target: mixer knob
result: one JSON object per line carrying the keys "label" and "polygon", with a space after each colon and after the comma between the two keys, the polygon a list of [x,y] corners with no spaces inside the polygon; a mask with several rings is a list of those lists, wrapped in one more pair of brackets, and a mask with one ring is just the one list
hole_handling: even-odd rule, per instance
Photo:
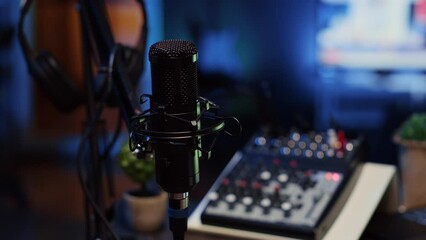
{"label": "mixer knob", "polygon": [[269,208],[270,207],[272,202],[271,201],[269,198],[264,198],[260,201],[260,205],[265,208]]}
{"label": "mixer knob", "polygon": [[210,200],[210,204],[215,207],[217,206],[217,202],[219,201],[217,201],[219,198],[219,194],[216,192],[211,192],[210,194],[209,192],[208,199]]}
{"label": "mixer knob", "polygon": [[289,155],[291,153],[291,149],[290,148],[286,146],[287,147],[281,147],[280,150],[280,154],[285,155]]}
{"label": "mixer knob", "polygon": [[276,205],[276,203],[280,201],[280,191],[281,189],[279,184],[276,184],[274,188],[273,194],[272,198],[273,198],[274,205]]}
{"label": "mixer knob", "polygon": [[246,212],[251,212],[252,210],[253,202],[254,202],[252,197],[248,196],[244,196],[246,197],[243,197],[242,202],[244,206],[245,204],[246,208]]}
{"label": "mixer knob", "polygon": [[325,155],[324,156],[324,152],[320,151],[317,151],[316,153],[316,157],[319,159],[323,159]]}
{"label": "mixer knob", "polygon": [[315,151],[317,150],[318,146],[318,144],[314,142],[311,142],[309,145],[310,150]]}
{"label": "mixer knob", "polygon": [[229,203],[235,203],[237,199],[236,195],[231,193],[226,195],[225,200]]}
{"label": "mixer knob", "polygon": [[294,148],[296,145],[295,141],[291,140],[290,140],[287,142],[287,146],[290,148]]}
{"label": "mixer knob", "polygon": [[302,154],[302,150],[298,148],[297,148],[293,150],[293,155],[296,156],[301,156]]}
{"label": "mixer knob", "polygon": [[278,139],[275,138],[271,140],[270,145],[271,148],[278,148],[282,146],[282,141],[279,139]]}
{"label": "mixer knob", "polygon": [[266,181],[270,180],[271,176],[271,172],[270,172],[266,170],[262,172],[261,171],[260,176],[261,180]]}
{"label": "mixer knob", "polygon": [[299,141],[301,137],[299,133],[297,132],[293,132],[295,133],[291,134],[291,138],[295,141]]}
{"label": "mixer knob", "polygon": [[345,147],[346,151],[350,152],[351,151],[354,149],[354,145],[353,144],[349,142],[350,143],[347,143]]}
{"label": "mixer knob", "polygon": [[302,141],[301,141],[298,143],[298,147],[301,149],[305,149],[307,146],[306,142]]}
{"label": "mixer knob", "polygon": [[237,186],[236,191],[236,193],[238,196],[243,195],[250,189],[246,188],[247,184],[246,181],[241,179],[241,180],[236,181]]}
{"label": "mixer knob", "polygon": [[219,194],[216,192],[211,192],[210,194],[209,192],[208,199],[211,201],[217,201],[219,198]]}
{"label": "mixer knob", "polygon": [[306,151],[305,149],[304,155],[305,157],[310,158],[313,156],[313,151],[309,149],[307,149]]}
{"label": "mixer knob", "polygon": [[260,147],[265,145],[266,143],[266,138],[262,136],[258,137],[256,137],[254,141],[255,146],[256,146]]}
{"label": "mixer knob", "polygon": [[324,140],[323,139],[322,135],[318,134],[316,134],[314,138],[314,140],[316,143],[320,143]]}
{"label": "mixer knob", "polygon": [[324,152],[328,150],[329,149],[329,145],[324,143],[323,145],[322,143],[320,147],[321,151],[325,151]]}
{"label": "mixer knob", "polygon": [[231,193],[229,195],[228,193],[225,197],[225,201],[230,205],[228,205],[229,209],[233,209],[235,205],[237,198],[235,194]]}
{"label": "mixer knob", "polygon": [[291,203],[287,201],[288,202],[284,202],[281,204],[281,208],[284,212],[284,216],[286,217],[290,217],[292,208],[293,207]]}
{"label": "mixer knob", "polygon": [[326,152],[326,156],[330,158],[334,157],[335,153],[333,149],[328,149]]}
{"label": "mixer knob", "polygon": [[265,214],[269,214],[269,210],[271,206],[272,202],[269,198],[263,198],[260,202],[260,206],[263,207],[263,213]]}
{"label": "mixer knob", "polygon": [[242,202],[245,206],[249,206],[253,204],[253,198],[249,196],[245,196],[244,198],[243,196]]}
{"label": "mixer knob", "polygon": [[256,181],[253,185],[254,191],[253,193],[255,198],[260,197],[262,194],[262,187],[263,187],[261,183]]}
{"label": "mixer knob", "polygon": [[230,192],[230,180],[228,178],[224,178],[221,185],[219,189],[220,194],[225,194],[229,192]]}
{"label": "mixer knob", "polygon": [[280,173],[282,174],[279,174],[277,178],[279,182],[284,184],[288,182],[289,178],[288,174],[284,173]]}

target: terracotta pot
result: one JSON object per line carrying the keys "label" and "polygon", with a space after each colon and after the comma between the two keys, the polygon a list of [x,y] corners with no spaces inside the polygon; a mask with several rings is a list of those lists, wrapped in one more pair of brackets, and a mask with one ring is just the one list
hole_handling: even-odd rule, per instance
{"label": "terracotta pot", "polygon": [[160,194],[153,196],[136,196],[129,193],[124,193],[124,199],[126,202],[128,207],[130,218],[130,223],[134,230],[142,232],[149,232],[157,230],[161,227],[164,221],[165,215],[167,208],[167,201],[168,197],[166,192],[162,191]]}
{"label": "terracotta pot", "polygon": [[400,198],[401,205],[400,210],[403,211],[426,206],[426,189],[425,185],[426,181],[426,142],[401,139],[397,134],[393,140],[400,145],[399,154],[399,171],[401,183],[400,192]]}

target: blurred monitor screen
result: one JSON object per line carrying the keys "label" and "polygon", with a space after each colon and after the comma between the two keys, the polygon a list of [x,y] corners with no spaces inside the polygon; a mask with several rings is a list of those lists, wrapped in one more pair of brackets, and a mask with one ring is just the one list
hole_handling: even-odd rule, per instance
{"label": "blurred monitor screen", "polygon": [[319,0],[317,17],[318,29],[316,38],[317,44],[317,58],[322,67],[336,67],[346,69],[396,70],[426,70],[426,0]]}

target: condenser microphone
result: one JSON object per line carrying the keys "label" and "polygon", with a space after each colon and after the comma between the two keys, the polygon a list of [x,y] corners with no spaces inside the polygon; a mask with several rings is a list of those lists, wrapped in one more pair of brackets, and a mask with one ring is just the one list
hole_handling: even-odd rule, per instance
{"label": "condenser microphone", "polygon": [[[198,105],[197,62],[198,53],[196,47],[193,43],[182,40],[163,40],[152,45],[149,52],[149,59],[151,63],[152,87],[152,94],[150,105],[152,111],[160,114],[153,116],[148,127],[151,131],[171,133],[190,132],[194,133],[200,129],[199,119],[200,109]],[[201,143],[199,137],[189,137],[191,138],[159,139],[153,146],[156,165],[156,179],[158,184],[169,193],[169,200],[170,228],[175,233],[186,226],[185,210],[187,212],[189,191],[199,182],[199,166],[198,162],[201,155],[199,149]]]}
{"label": "condenser microphone", "polygon": [[[232,136],[233,134],[225,130],[225,120],[234,120],[239,126],[239,132],[241,132],[241,126],[238,120],[232,117],[223,117],[218,115],[219,106],[205,98],[198,96],[197,69],[198,52],[196,46],[192,42],[181,40],[164,40],[151,45],[149,52],[149,59],[151,63],[152,87],[152,95],[145,94],[141,95],[141,104],[145,103],[148,97],[150,101],[150,109],[146,110],[131,119],[130,146],[131,151],[138,149],[142,151],[155,153],[156,181],[169,195],[169,225],[175,239],[182,239],[187,228],[187,223],[189,200],[189,193],[199,181],[199,160],[209,158],[218,135],[222,132]],[[214,136],[209,145],[208,136]],[[209,146],[202,146],[201,139],[203,137],[203,145]]]}
{"label": "condenser microphone", "polygon": [[[160,115],[151,122],[150,129],[155,131],[168,132],[197,131],[198,126],[195,122],[199,114],[197,110],[198,89],[197,82],[197,50],[194,44],[190,42],[182,40],[164,40],[151,46],[149,54],[149,59],[151,63],[152,89],[151,109],[155,112],[164,112],[172,117]],[[157,181],[164,190],[170,193],[184,193],[189,191],[198,183],[199,179],[198,161],[199,155],[199,151],[192,151],[193,146],[197,144],[197,138],[191,138],[189,139],[177,139],[172,142],[168,140],[156,145],[155,150],[157,175]]]}

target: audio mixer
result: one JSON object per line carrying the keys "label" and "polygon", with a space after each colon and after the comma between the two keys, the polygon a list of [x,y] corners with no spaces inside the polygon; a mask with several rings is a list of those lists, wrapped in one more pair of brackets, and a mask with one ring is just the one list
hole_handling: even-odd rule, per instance
{"label": "audio mixer", "polygon": [[303,133],[294,130],[285,135],[271,136],[268,128],[264,128],[254,135],[244,149],[236,154],[226,167],[203,200],[204,204],[201,219],[203,224],[242,229],[278,235],[303,238],[320,239],[328,230],[344,204],[351,190],[348,181],[361,157],[361,139],[349,139],[340,131],[315,132]]}

